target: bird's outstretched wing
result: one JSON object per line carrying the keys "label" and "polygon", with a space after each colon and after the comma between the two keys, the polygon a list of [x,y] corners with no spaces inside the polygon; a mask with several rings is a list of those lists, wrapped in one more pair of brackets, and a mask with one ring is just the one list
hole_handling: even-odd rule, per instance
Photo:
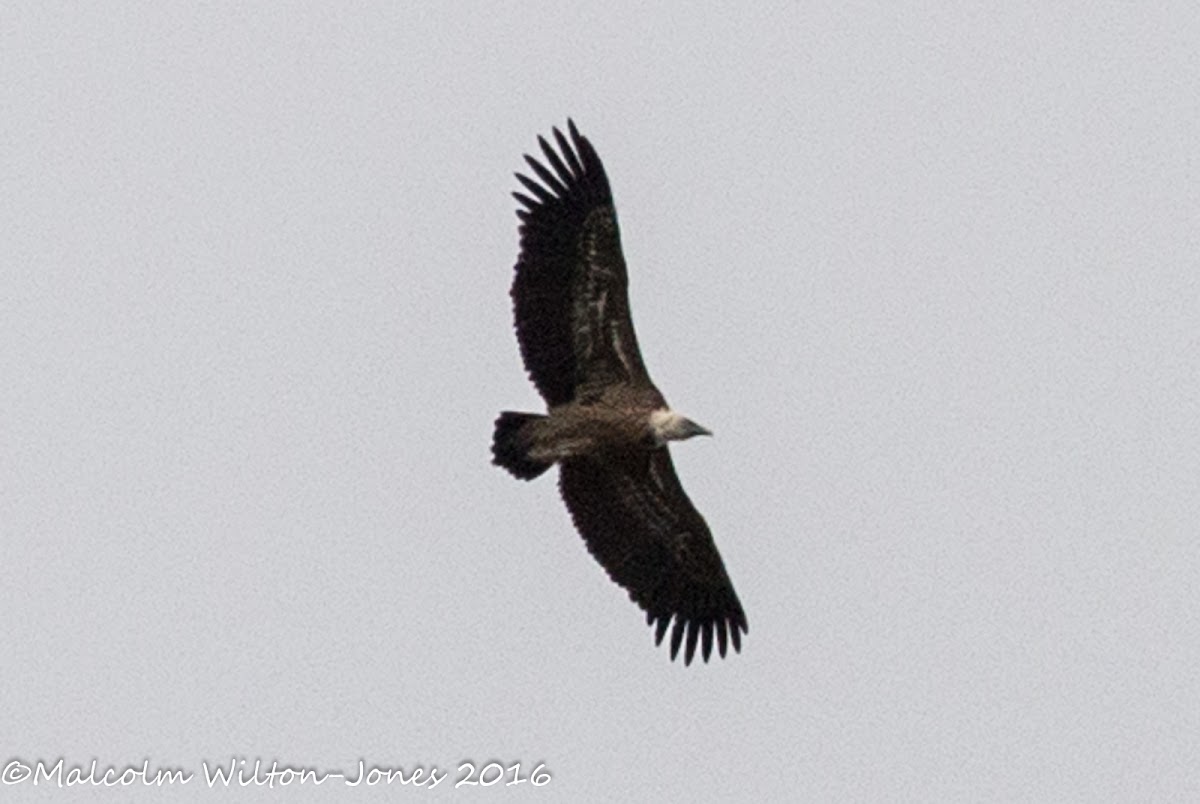
{"label": "bird's outstretched wing", "polygon": [[537,180],[516,174],[527,193],[512,193],[521,204],[520,249],[512,290],[516,330],[525,366],[539,392],[551,407],[571,401],[591,388],[600,388],[618,382],[652,386],[639,351],[629,311],[626,268],[621,249],[616,214],[605,170],[592,144],[568,121],[570,141],[556,127],[553,132],[558,151],[544,138],[538,137],[546,165],[527,155],[525,159]]}
{"label": "bird's outstretched wing", "polygon": [[648,623],[656,626],[656,643],[661,643],[673,618],[671,658],[675,658],[686,636],[685,665],[691,662],[699,641],[703,660],[708,661],[715,637],[720,655],[725,657],[728,641],[739,653],[741,634],[748,631],[746,617],[707,526],[682,489],[666,447],[628,454],[620,459],[574,459],[561,463],[560,491],[589,550],[616,583],[628,590],[630,597],[646,611]]}

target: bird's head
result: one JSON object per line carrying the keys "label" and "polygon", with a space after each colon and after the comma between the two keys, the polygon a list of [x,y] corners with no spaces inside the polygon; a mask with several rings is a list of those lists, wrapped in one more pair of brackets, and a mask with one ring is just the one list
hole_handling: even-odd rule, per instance
{"label": "bird's head", "polygon": [[650,414],[650,426],[656,441],[662,444],[672,440],[683,440],[699,435],[712,435],[711,431],[669,409],[659,409]]}

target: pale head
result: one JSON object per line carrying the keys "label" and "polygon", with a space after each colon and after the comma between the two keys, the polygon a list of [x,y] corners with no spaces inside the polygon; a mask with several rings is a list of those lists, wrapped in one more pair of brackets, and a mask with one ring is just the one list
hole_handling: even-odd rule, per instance
{"label": "pale head", "polygon": [[699,435],[713,435],[710,431],[670,409],[663,408],[652,412],[649,418],[650,427],[655,439],[660,445],[672,440],[682,440]]}

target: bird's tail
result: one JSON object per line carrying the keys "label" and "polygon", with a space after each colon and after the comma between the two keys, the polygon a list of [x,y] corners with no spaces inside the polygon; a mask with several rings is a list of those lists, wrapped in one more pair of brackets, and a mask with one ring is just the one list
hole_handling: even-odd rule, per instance
{"label": "bird's tail", "polygon": [[530,459],[529,454],[531,440],[527,432],[522,432],[526,425],[535,421],[545,419],[544,415],[507,411],[503,411],[496,421],[492,449],[493,463],[505,469],[518,479],[531,480],[545,472],[553,464]]}

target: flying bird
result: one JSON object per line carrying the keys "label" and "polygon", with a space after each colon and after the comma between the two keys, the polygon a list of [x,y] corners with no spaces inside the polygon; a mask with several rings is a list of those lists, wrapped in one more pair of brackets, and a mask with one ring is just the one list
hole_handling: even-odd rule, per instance
{"label": "flying bird", "polygon": [[705,521],[686,495],[675,472],[667,443],[712,433],[671,409],[648,375],[637,344],[628,301],[628,279],[609,182],[596,150],[568,119],[570,139],[553,129],[557,150],[543,137],[538,138],[545,162],[524,156],[535,178],[515,174],[527,193],[517,192],[520,248],[512,289],[516,332],[525,368],[547,406],[547,414],[503,411],[496,420],[492,446],[493,462],[520,479],[533,480],[558,463],[560,493],[590,553],[644,611],[659,645],[669,629],[672,661],[686,640],[684,663],[690,665],[698,644],[707,663],[715,641],[723,658],[729,642],[740,653],[741,634],[749,632],[746,617]]}

